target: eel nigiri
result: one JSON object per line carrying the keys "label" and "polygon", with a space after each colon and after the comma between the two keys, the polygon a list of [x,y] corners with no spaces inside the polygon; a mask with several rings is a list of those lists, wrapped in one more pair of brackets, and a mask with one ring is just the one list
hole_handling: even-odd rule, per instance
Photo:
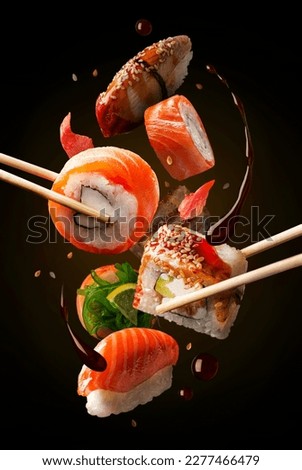
{"label": "eel nigiri", "polygon": [[143,122],[145,109],[159,101],[172,95],[182,84],[188,72],[188,66],[193,54],[191,50],[191,39],[185,35],[179,35],[161,40],[147,47],[132,58],[116,73],[106,90],[100,93],[96,101],[95,109],[97,121],[104,137],[108,137],[118,134],[127,132],[133,129]]}
{"label": "eel nigiri", "polygon": [[[184,226],[173,224],[166,224],[161,226],[155,234],[145,244],[138,275],[137,287],[134,298],[133,307],[156,316],[156,306],[160,305],[171,298],[194,291],[245,272],[247,268],[247,261],[241,251],[225,243],[214,247],[208,243],[203,235]],[[230,290],[164,313],[162,317],[169,321],[219,339],[224,339],[228,336],[236,318],[244,292],[244,285],[239,288]]]}
{"label": "eel nigiri", "polygon": [[106,359],[107,367],[103,372],[94,371],[83,365],[78,377],[77,394],[87,398],[86,408],[89,414],[102,417],[129,411],[140,405],[150,402],[153,398],[158,396],[171,387],[172,383],[173,366],[178,362],[179,350],[178,344],[174,338],[168,334],[159,330],[133,327],[125,329],[112,333],[98,343],[94,349]]}
{"label": "eel nigiri", "polygon": [[215,163],[214,153],[203,123],[198,113],[190,101],[184,95],[174,95],[147,108],[144,113],[144,119],[145,127],[150,144],[161,163],[171,177],[177,180],[183,180],[212,168]]}
{"label": "eel nigiri", "polygon": [[62,205],[52,201],[48,203],[50,215],[56,228],[61,235],[75,246],[88,252],[108,254],[119,253],[127,250],[137,242],[147,231],[158,205],[159,199],[159,185],[157,177],[150,165],[137,154],[129,150],[112,146],[91,148],[81,152],[68,160],[52,185],[53,190],[83,203],[109,216],[109,221],[105,223],[98,220],[93,217],[78,213]]}

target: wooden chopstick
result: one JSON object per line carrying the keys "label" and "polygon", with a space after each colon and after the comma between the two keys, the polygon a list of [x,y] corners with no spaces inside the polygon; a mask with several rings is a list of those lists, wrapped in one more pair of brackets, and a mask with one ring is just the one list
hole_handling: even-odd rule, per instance
{"label": "wooden chopstick", "polygon": [[[46,188],[22,178],[0,169],[0,179],[14,185],[33,192],[44,198],[58,203],[89,216],[91,216],[104,222],[108,222],[110,218],[109,216],[76,200]],[[58,174],[52,171],[23,161],[7,155],[0,153],[0,162],[34,175],[53,181],[57,178]]]}
{"label": "wooden chopstick", "polygon": [[[162,314],[168,311],[185,305],[192,302],[214,295],[218,294],[226,290],[241,286],[285,271],[302,265],[302,253],[294,256],[251,271],[214,284],[180,296],[164,302],[156,307],[156,314]],[[268,238],[260,241],[240,250],[246,258],[272,248],[302,235],[302,223]]]}
{"label": "wooden chopstick", "polygon": [[261,241],[248,246],[248,247],[241,249],[241,253],[247,258],[251,256],[267,250],[272,248],[283,243],[293,239],[302,235],[302,224],[299,224],[293,227]]}
{"label": "wooden chopstick", "polygon": [[193,292],[176,297],[161,304],[156,307],[156,313],[161,314],[176,308],[181,307],[192,302],[197,301],[210,296],[218,294],[224,291],[248,284],[285,271],[302,266],[302,253],[265,266],[239,275],[206,287]]}
{"label": "wooden chopstick", "polygon": [[58,173],[52,171],[41,167],[10,156],[2,153],[0,153],[0,163],[7,165],[14,168],[19,169],[30,174],[46,179],[53,182],[58,177]]}

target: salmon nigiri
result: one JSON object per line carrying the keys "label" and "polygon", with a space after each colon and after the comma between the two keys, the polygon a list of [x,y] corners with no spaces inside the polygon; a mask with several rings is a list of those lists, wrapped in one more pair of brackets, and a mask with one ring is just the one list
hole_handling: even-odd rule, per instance
{"label": "salmon nigiri", "polygon": [[78,386],[77,391],[78,395],[86,397],[87,401],[86,407],[89,414],[104,417],[129,411],[140,405],[145,404],[171,387],[173,367],[178,362],[179,352],[178,344],[174,338],[168,334],[159,330],[146,328],[134,328],[120,330],[112,333],[98,343],[94,349],[105,358],[108,367],[102,372],[93,371],[84,364],[78,376]]}
{"label": "salmon nigiri", "polygon": [[191,39],[184,34],[164,39],[150,45],[128,61],[115,75],[105,91],[101,92],[97,99],[95,108],[97,121],[104,137],[108,137],[130,131],[143,122],[144,118],[144,110],[155,103],[172,95],[182,84],[188,72],[188,66],[193,54],[191,50]]}
{"label": "salmon nigiri", "polygon": [[156,174],[147,162],[137,154],[129,150],[117,147],[110,146],[91,148],[83,151],[68,160],[53,184],[52,190],[74,199],[96,210],[109,216],[109,222],[102,222],[93,217],[75,212],[71,209],[53,201],[49,201],[48,205],[50,214],[56,228],[60,234],[78,248],[89,252],[106,254],[119,253],[126,251],[138,241],[146,232],[153,218],[159,202],[159,184]]}
{"label": "salmon nigiri", "polygon": [[171,177],[177,180],[182,180],[203,172],[213,167],[215,163],[214,153],[201,118],[192,104],[184,95],[174,95],[147,108],[144,114],[145,127],[149,141],[153,149],[160,161]]}

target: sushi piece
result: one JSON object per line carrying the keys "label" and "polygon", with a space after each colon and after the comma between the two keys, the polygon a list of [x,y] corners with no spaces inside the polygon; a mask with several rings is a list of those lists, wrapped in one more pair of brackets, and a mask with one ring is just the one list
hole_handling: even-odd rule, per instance
{"label": "sushi piece", "polygon": [[76,308],[79,319],[83,327],[93,336],[100,339],[115,331],[128,327],[138,326],[141,327],[152,327],[154,320],[154,316],[139,311],[132,306],[137,279],[138,274],[128,262],[124,262],[102,266],[93,270],[86,276],[77,292],[76,299]]}
{"label": "sushi piece", "polygon": [[[151,314],[156,315],[156,307],[171,298],[199,289],[245,272],[247,268],[247,261],[243,254],[237,249],[226,244],[222,244],[214,247],[208,243],[203,235],[181,225],[165,224],[160,227],[154,236],[149,239],[145,244],[138,277],[137,287],[134,298],[134,307]],[[236,318],[244,292],[244,285],[242,287],[191,303],[183,307],[177,308],[160,315],[167,320],[222,340],[227,337]]]}
{"label": "sushi piece", "polygon": [[102,372],[96,372],[84,365],[79,374],[77,391],[78,395],[87,397],[86,407],[89,414],[101,417],[106,417],[112,414],[117,414],[130,411],[139,405],[145,404],[169,389],[172,384],[173,367],[178,362],[179,350],[178,344],[173,337],[162,331],[148,328],[128,328],[110,334],[96,345],[95,350],[105,358],[108,367]]}
{"label": "sushi piece", "polygon": [[159,101],[172,95],[182,84],[188,72],[188,66],[192,58],[191,41],[187,35],[179,35],[159,41],[147,47],[132,58],[116,73],[106,90],[100,93],[96,101],[95,109],[97,121],[104,137],[108,137],[118,134],[128,132],[144,122],[144,110]]}
{"label": "sushi piece", "polygon": [[69,112],[65,117],[61,123],[60,128],[60,140],[61,144],[67,155],[70,158],[79,153],[89,148],[93,148],[94,146],[93,141],[90,137],[73,132],[71,125],[71,113]]}
{"label": "sushi piece", "polygon": [[161,163],[170,176],[179,181],[183,180],[206,171],[213,167],[215,163],[214,153],[203,123],[198,113],[190,101],[184,95],[174,95],[147,108],[144,113],[144,121],[147,134],[150,144]]}
{"label": "sushi piece", "polygon": [[138,241],[148,229],[158,205],[159,199],[159,183],[155,173],[148,163],[135,153],[126,149],[109,146],[88,149],[74,156],[67,161],[52,186],[53,190],[83,203],[109,216],[109,222],[103,222],[93,217],[78,213],[56,202],[49,201],[48,205],[50,216],[58,232],[67,240],[78,248],[92,253],[105,254],[120,253],[126,251]]}

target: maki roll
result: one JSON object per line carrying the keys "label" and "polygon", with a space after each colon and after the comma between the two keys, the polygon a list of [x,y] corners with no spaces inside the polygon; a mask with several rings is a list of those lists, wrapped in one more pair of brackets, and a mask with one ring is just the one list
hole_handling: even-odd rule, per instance
{"label": "maki roll", "polygon": [[161,40],[147,47],[132,58],[118,71],[105,91],[101,92],[97,98],[95,108],[97,121],[104,137],[109,137],[129,131],[135,128],[143,122],[145,109],[150,106],[172,95],[182,84],[188,72],[188,66],[192,58],[193,53],[191,49],[192,45],[189,37],[185,35],[179,35]]}
{"label": "maki roll", "polygon": [[[203,235],[184,226],[171,224],[164,224],[158,230],[145,244],[139,272],[138,281],[133,303],[134,307],[151,314],[156,315],[156,307],[169,299],[189,292],[193,292],[202,288],[245,272],[247,268],[247,262],[245,256],[237,249],[227,244],[222,244],[214,247],[208,243]],[[219,339],[223,339],[227,337],[236,318],[244,292],[244,285],[236,289],[212,296],[208,298],[193,302],[183,307],[176,308],[160,315],[165,319],[183,326]]]}
{"label": "maki roll", "polygon": [[177,180],[183,180],[211,169],[215,164],[215,160],[214,153],[203,123],[198,113],[189,100],[184,95],[174,95],[151,106],[146,109],[144,115],[145,127],[150,144],[159,160],[170,176]]}
{"label": "maki roll", "polygon": [[53,184],[52,190],[79,201],[108,216],[109,220],[104,222],[93,217],[82,214],[53,201],[49,201],[48,205],[50,215],[58,232],[71,243],[78,248],[92,253],[105,254],[120,253],[127,250],[136,243],[147,231],[155,213],[159,202],[159,184],[156,174],[147,162],[137,154],[129,150],[117,147],[107,146],[86,149],[68,160]]}
{"label": "maki roll", "polygon": [[168,334],[159,330],[144,328],[127,328],[108,335],[96,345],[95,350],[105,358],[108,367],[102,372],[93,371],[84,364],[79,374],[77,391],[78,395],[87,397],[86,407],[89,414],[100,417],[106,417],[110,415],[129,411],[152,400],[170,388],[172,384],[173,367],[178,362],[179,350],[178,344],[174,338]]}

